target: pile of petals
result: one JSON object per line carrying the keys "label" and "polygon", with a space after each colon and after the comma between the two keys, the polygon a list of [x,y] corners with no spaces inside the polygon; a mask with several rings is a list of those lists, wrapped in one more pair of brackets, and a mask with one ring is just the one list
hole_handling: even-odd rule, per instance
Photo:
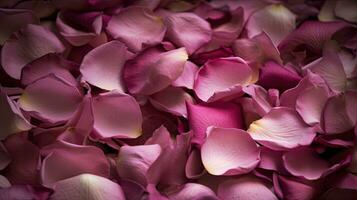
{"label": "pile of petals", "polygon": [[195,0],[29,0],[6,0],[0,2],[0,200],[145,200],[192,200],[261,200],[356,199],[357,192],[357,0]]}

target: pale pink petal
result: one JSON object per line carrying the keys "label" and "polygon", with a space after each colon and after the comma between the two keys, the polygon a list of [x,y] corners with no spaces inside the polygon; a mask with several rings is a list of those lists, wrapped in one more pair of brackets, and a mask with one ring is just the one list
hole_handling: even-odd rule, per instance
{"label": "pale pink petal", "polygon": [[274,189],[276,193],[281,199],[293,200],[301,200],[314,199],[315,196],[319,194],[319,188],[318,184],[314,184],[313,182],[304,182],[296,178],[288,177],[286,177],[274,174]]}
{"label": "pale pink petal", "polygon": [[281,107],[282,106],[293,108],[295,108],[296,103],[297,99],[302,92],[310,88],[315,87],[322,87],[326,89],[327,91],[327,87],[325,82],[320,76],[315,74],[308,71],[307,75],[301,79],[301,80],[296,87],[289,89],[282,93],[280,100]]}
{"label": "pale pink petal", "polygon": [[92,104],[93,108],[94,122],[94,129],[98,136],[102,138],[108,138],[112,137],[121,138],[137,138],[142,134],[141,129],[142,120],[142,116],[139,105],[133,97],[129,95],[121,94],[115,91],[111,92],[103,93],[98,96],[99,97],[94,98]]}
{"label": "pale pink petal", "polygon": [[244,127],[243,115],[242,110],[240,105],[231,103],[220,103],[216,103],[204,104],[187,104],[188,116],[189,123],[190,127],[193,132],[194,136],[193,137],[192,142],[202,144],[206,136],[206,129],[210,126],[214,126],[224,128],[234,128],[243,129]]}
{"label": "pale pink petal", "polygon": [[217,100],[221,98],[237,95],[241,93],[241,88],[251,83],[252,75],[252,70],[248,64],[245,61],[238,57],[233,57],[229,58],[224,58],[212,60],[207,62],[198,72],[195,80],[194,89],[198,97],[205,102]]}
{"label": "pale pink petal", "polygon": [[357,17],[356,13],[357,7],[357,2],[353,0],[340,0],[336,1],[336,6],[334,10],[336,16],[351,22],[354,23],[356,23],[357,21]]}
{"label": "pale pink petal", "polygon": [[247,132],[240,129],[226,128],[209,127],[207,130],[207,137],[201,148],[201,154],[202,162],[205,168],[210,174],[217,175],[232,175],[243,174],[248,173],[256,167],[260,160],[260,150],[257,145]]}
{"label": "pale pink petal", "polygon": [[72,116],[81,102],[82,100],[82,95],[78,88],[63,80],[51,74],[32,83],[26,87],[24,91],[19,100],[20,107],[24,110],[28,112],[33,116],[40,119],[47,120],[52,123],[67,120],[72,117]]}
{"label": "pale pink petal", "polygon": [[272,60],[276,62],[281,64],[282,62],[278,51],[269,37],[266,33],[263,32],[259,34],[250,39],[242,38],[238,39],[233,43],[232,48],[235,54],[236,55],[242,58],[248,62],[253,62],[264,63],[269,60]]}
{"label": "pale pink petal", "polygon": [[296,17],[291,11],[281,4],[274,4],[263,8],[253,13],[250,17],[246,25],[247,34],[250,38],[263,32],[264,32],[270,37],[276,47],[290,32],[292,32],[295,28],[295,23]]}
{"label": "pale pink petal", "polygon": [[9,98],[6,94],[1,91],[0,92],[0,123],[1,131],[0,138],[1,140],[12,134],[13,134],[31,129],[31,125],[23,115],[20,110],[17,104]]}
{"label": "pale pink petal", "polygon": [[26,27],[14,33],[10,39],[6,41],[2,49],[1,54],[1,63],[5,71],[12,77],[16,79],[20,79],[21,73],[22,68],[27,64],[32,61],[46,54],[51,53],[59,53],[64,52],[65,48],[61,42],[54,33],[41,26],[35,25],[27,25]]}
{"label": "pale pink petal", "polygon": [[27,140],[27,134],[20,134],[20,133],[8,137],[4,142],[4,146],[8,153],[11,158],[11,162],[7,167],[2,173],[12,184],[39,184],[39,178],[38,180],[39,175],[38,166],[40,162],[40,155],[39,148],[31,142]]}
{"label": "pale pink petal", "polygon": [[353,128],[355,124],[352,121],[348,115],[346,108],[346,100],[344,95],[337,95],[335,96],[330,98],[326,103],[323,114],[323,129],[324,129],[326,133],[331,134],[342,133],[349,130]]}
{"label": "pale pink petal", "polygon": [[34,13],[28,10],[22,9],[12,9],[0,8],[0,24],[7,27],[0,30],[0,45],[3,45],[7,39],[11,36],[12,33],[19,30],[24,27],[28,24],[37,24],[39,20],[35,17]]}
{"label": "pale pink petal", "polygon": [[186,177],[191,179],[195,179],[203,175],[203,173],[205,173],[204,167],[202,163],[200,151],[197,149],[193,149],[188,158],[185,169],[186,175]]}
{"label": "pale pink petal", "polygon": [[331,89],[337,92],[342,92],[346,90],[347,79],[345,71],[342,63],[338,55],[334,50],[326,49],[325,50],[322,58],[320,58],[305,66],[304,65],[304,69],[308,69],[317,74],[321,76],[326,82]]}
{"label": "pale pink petal", "polygon": [[117,160],[116,162],[117,166],[117,170],[120,177],[124,179],[128,179],[133,181],[145,187],[147,183],[146,175],[147,171],[152,164],[159,156],[161,152],[161,148],[160,145],[155,144],[153,145],[146,145],[128,146],[124,146],[120,148]]}
{"label": "pale pink petal", "polygon": [[157,109],[172,113],[173,114],[179,116],[187,117],[186,101],[187,102],[193,103],[193,98],[181,88],[173,87],[169,87],[161,91],[150,96],[149,99],[153,106],[155,106]]}
{"label": "pale pink petal", "polygon": [[302,177],[309,180],[314,180],[318,179],[329,169],[329,165],[328,162],[319,157],[319,156],[315,151],[315,150],[309,147],[301,147],[290,150],[283,155],[284,165],[288,172],[289,172],[293,175],[298,177]]}
{"label": "pale pink petal", "polygon": [[55,74],[54,75],[63,79],[74,85],[78,84],[76,80],[70,72],[71,68],[76,68],[75,64],[70,62],[55,54],[47,54],[43,56],[26,65],[22,70],[21,79],[21,83],[24,85],[28,85],[35,81],[51,74]]}
{"label": "pale pink petal", "polygon": [[206,186],[200,184],[194,183],[187,183],[181,187],[180,190],[172,192],[169,193],[168,196],[170,200],[193,200],[191,199],[200,200],[218,200],[218,199],[215,194],[211,189]]}
{"label": "pale pink petal", "polygon": [[127,59],[128,59],[132,56],[127,50],[126,46],[122,43],[117,41],[111,41],[100,46],[92,50],[84,56],[83,60],[81,64],[80,69],[81,73],[86,81],[93,85],[106,90],[113,90],[115,89],[121,92],[124,92],[124,88],[121,77],[122,77],[122,69]]}
{"label": "pale pink petal", "polygon": [[154,45],[159,43],[162,41],[165,34],[166,28],[164,24],[164,20],[159,16],[155,15],[152,11],[146,8],[142,7],[130,7],[120,11],[117,15],[114,15],[108,23],[107,30],[114,38],[119,40],[126,44],[130,50],[137,52],[143,48],[143,45]]}
{"label": "pale pink petal", "polygon": [[[85,45],[93,39],[100,34],[102,27],[102,13],[100,12],[95,12],[81,13],[77,15],[77,19],[70,15],[71,16],[64,17],[66,16],[66,12],[60,12],[57,17],[56,22],[56,24],[60,34],[72,45],[77,46]],[[66,22],[70,20],[75,21],[74,24],[79,23],[81,24],[79,25],[85,26],[84,23],[89,24],[90,24],[91,27],[86,30],[80,30],[76,27],[72,26],[68,23]],[[73,18],[69,19],[67,19],[71,17]],[[79,21],[79,20],[83,20],[84,21]]]}
{"label": "pale pink petal", "polygon": [[260,149],[261,149],[261,155],[260,153],[261,160],[258,166],[258,168],[262,168],[263,169],[277,171],[280,173],[286,173],[286,171],[284,167],[282,157],[284,152],[271,150],[271,149],[262,146]]}
{"label": "pale pink petal", "polygon": [[171,13],[166,17],[165,21],[167,25],[167,30],[166,37],[177,46],[186,48],[188,53],[191,54],[203,45],[211,40],[212,31],[209,23],[195,14],[191,13]]}
{"label": "pale pink petal", "polygon": [[130,92],[136,94],[140,94],[149,95],[159,91],[167,87],[182,74],[188,56],[184,48],[175,49],[170,51],[164,52],[158,48],[151,48],[144,51],[135,58],[127,62],[124,69],[124,80],[127,87]]}
{"label": "pale pink petal", "polygon": [[51,199],[56,200],[72,200],[77,199],[98,200],[108,200],[112,199],[119,200],[125,200],[125,197],[120,185],[108,179],[96,175],[88,174],[83,174],[76,176],[57,182],[55,186],[55,192],[52,194]]}
{"label": "pale pink petal", "polygon": [[255,177],[249,176],[245,176],[241,177],[238,177],[234,179],[228,180],[220,184],[218,188],[217,195],[220,199],[229,199],[234,200],[232,199],[253,200],[276,200],[278,199],[275,195],[263,181]]}
{"label": "pale pink petal", "polygon": [[109,177],[109,164],[102,150],[96,147],[92,146],[86,146],[76,145],[64,142],[59,141],[41,149],[41,153],[46,156],[42,163],[41,172],[41,180],[43,185],[50,187],[58,181],[82,174],[84,173],[88,173],[105,177]]}
{"label": "pale pink petal", "polygon": [[193,89],[194,85],[194,82],[196,74],[199,68],[193,63],[189,61],[187,61],[184,66],[184,68],[182,74],[173,82],[172,83],[173,86],[180,87],[185,87],[189,89]]}
{"label": "pale pink petal", "polygon": [[325,88],[317,86],[318,87],[312,87],[301,92],[297,99],[296,100],[296,110],[304,120],[307,124],[312,125],[319,124],[321,120],[324,107],[329,97],[328,93]]}
{"label": "pale pink petal", "polygon": [[289,149],[304,145],[309,145],[315,137],[315,133],[303,120],[296,111],[290,108],[282,107],[278,107],[271,109],[271,111],[263,117],[263,118],[253,122],[250,126],[248,130],[253,139],[267,147],[272,149],[277,150]]}
{"label": "pale pink petal", "polygon": [[257,112],[260,116],[263,116],[271,110],[273,106],[270,102],[268,98],[268,93],[265,89],[258,85],[250,85],[244,88],[243,87],[243,91],[251,96],[253,100],[253,105],[254,105]]}

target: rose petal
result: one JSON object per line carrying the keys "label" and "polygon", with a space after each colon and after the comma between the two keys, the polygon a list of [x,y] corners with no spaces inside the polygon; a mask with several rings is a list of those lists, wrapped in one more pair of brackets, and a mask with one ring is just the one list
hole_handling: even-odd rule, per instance
{"label": "rose petal", "polygon": [[17,31],[24,27],[28,24],[37,24],[39,20],[35,17],[34,13],[28,10],[22,9],[11,9],[1,8],[0,11],[0,24],[1,24],[7,27],[6,28],[2,28],[0,32],[0,45],[3,45],[8,38],[10,37],[12,33]]}
{"label": "rose petal", "polygon": [[163,51],[157,48],[151,48],[146,50],[140,54],[135,58],[126,64],[124,70],[124,80],[127,87],[130,92],[136,94],[140,94],[149,95],[159,91],[167,87],[182,74],[186,60],[189,58],[184,48],[176,49],[167,52],[163,52]]}
{"label": "rose petal", "polygon": [[249,176],[243,176],[245,177],[241,177],[234,179],[228,180],[220,184],[218,188],[217,195],[220,199],[232,199],[261,200],[276,200],[278,199],[275,195],[264,183],[264,182],[259,179],[255,177]]}
{"label": "rose petal", "polygon": [[40,184],[38,179],[39,175],[38,170],[38,165],[40,162],[40,156],[38,147],[27,140],[27,134],[16,134],[9,137],[4,141],[4,145],[9,154],[11,158],[11,163],[7,167],[2,174],[13,184]]}
{"label": "rose petal", "polygon": [[[72,45],[77,46],[81,46],[86,44],[96,37],[96,36],[100,34],[102,27],[102,14],[103,13],[99,12],[76,13],[66,14],[70,12],[60,12],[57,17],[56,24],[58,28],[61,35]],[[80,25],[85,26],[84,23],[89,24],[91,30],[81,30],[74,26],[71,26],[71,23],[67,23],[67,21],[72,21],[72,24],[80,23]]]}
{"label": "rose petal", "polygon": [[93,85],[106,90],[119,90],[120,92],[124,92],[124,88],[121,77],[122,69],[126,61],[131,56],[126,47],[123,43],[116,41],[111,41],[100,46],[92,50],[84,56],[83,60],[80,67],[81,74],[82,74],[84,79]]}
{"label": "rose petal", "polygon": [[334,10],[336,5],[337,0],[326,0],[320,10],[318,17],[319,20],[325,22],[331,21],[335,21],[336,19]]}
{"label": "rose petal", "polygon": [[13,186],[6,188],[0,188],[0,199],[13,200],[34,200],[32,199],[40,200],[44,200],[49,199],[50,196],[52,192],[50,189],[40,186],[20,185],[13,185]]}
{"label": "rose petal", "polygon": [[296,17],[291,11],[281,4],[274,4],[263,8],[253,13],[250,17],[246,25],[247,33],[250,38],[263,32],[264,32],[270,37],[276,47],[290,32],[292,32],[295,28],[295,23]]}
{"label": "rose petal", "polygon": [[222,98],[236,95],[241,93],[241,88],[251,83],[252,75],[252,70],[245,61],[238,57],[233,57],[229,58],[224,58],[212,60],[207,62],[198,72],[195,80],[194,89],[198,97],[202,100],[206,102],[214,101]]}
{"label": "rose petal", "polygon": [[191,13],[170,13],[165,19],[167,26],[167,30],[166,37],[172,42],[176,45],[180,47],[185,47],[189,55],[195,52],[199,48],[206,43],[210,41],[212,32],[209,23],[195,14]]}
{"label": "rose petal", "polygon": [[186,177],[191,179],[195,179],[201,176],[205,172],[204,167],[202,163],[200,151],[196,149],[193,149],[188,158],[185,169],[186,175]]}
{"label": "rose petal", "polygon": [[266,89],[274,88],[277,89],[282,92],[286,90],[294,87],[298,84],[301,79],[301,78],[297,73],[290,70],[274,62],[266,62],[263,67],[260,68],[259,79],[257,84],[261,85],[262,86]]}
{"label": "rose petal", "polygon": [[315,136],[313,129],[308,126],[304,122],[296,111],[290,108],[280,107],[274,108],[267,114],[261,119],[256,121],[251,124],[248,130],[253,139],[257,141],[267,147],[276,150],[281,150],[294,148],[303,145],[308,145],[311,143]]}
{"label": "rose petal", "polygon": [[281,195],[278,196],[282,199],[288,199],[301,200],[314,199],[319,192],[319,190],[318,185],[315,184],[310,182],[306,183],[299,180],[295,178],[291,178],[278,175],[274,174],[274,188],[276,193]]}
{"label": "rose petal", "polygon": [[176,191],[168,194],[169,199],[176,200],[193,200],[191,199],[200,200],[216,200],[218,199],[213,191],[209,188],[203,185],[195,183],[187,183],[178,191]]}
{"label": "rose petal", "polygon": [[152,95],[151,95],[149,99],[153,106],[155,106],[157,109],[169,112],[175,115],[180,116],[187,117],[186,101],[187,102],[193,103],[193,98],[181,88],[171,87],[169,87],[159,92]]}
{"label": "rose petal", "polygon": [[51,199],[56,200],[72,200],[77,199],[98,200],[108,200],[110,199],[125,200],[125,197],[120,185],[105,178],[98,176],[90,174],[82,174],[77,176],[70,178],[57,182],[55,187],[55,191],[51,197]]}
{"label": "rose petal", "polygon": [[157,44],[161,42],[164,36],[166,29],[163,19],[159,16],[155,15],[152,11],[146,8],[142,7],[130,7],[120,11],[117,15],[114,15],[108,23],[107,30],[114,38],[119,40],[126,44],[130,50],[136,52],[140,51],[143,47],[143,45],[153,45]]}
{"label": "rose petal", "polygon": [[69,67],[76,68],[75,64],[70,62],[55,54],[47,54],[43,56],[26,65],[22,70],[21,79],[21,83],[24,85],[28,85],[35,81],[51,74],[55,74],[54,75],[63,79],[74,85],[78,84],[76,80],[70,72],[71,68]]}
{"label": "rose petal", "polygon": [[194,136],[191,142],[202,144],[204,139],[206,138],[206,129],[210,126],[214,126],[224,128],[236,128],[240,129],[244,128],[244,124],[241,107],[239,105],[231,103],[218,103],[203,104],[197,104],[195,105],[187,103],[188,118],[190,127],[193,132]]}
{"label": "rose petal", "polygon": [[[107,177],[109,176],[109,164],[103,152],[99,148],[92,146],[86,146],[76,145],[64,142],[56,142],[51,145],[47,146],[41,150],[41,154],[47,155],[43,161],[41,169],[41,176],[42,184],[46,186],[50,187],[58,181],[62,180],[85,173],[89,173],[100,176]],[[58,170],[58,166],[61,166],[60,170]]]}
{"label": "rose petal", "polygon": [[52,123],[57,122],[68,120],[74,113],[82,100],[82,95],[80,91],[74,86],[62,79],[51,74],[32,83],[26,87],[24,91],[19,100],[20,107],[24,110],[28,112],[33,116],[37,118],[47,120]]}
{"label": "rose petal", "polygon": [[254,141],[247,132],[239,129],[227,128],[223,128],[209,127],[207,130],[207,136],[206,140],[202,145],[201,150],[201,154],[202,162],[205,168],[210,174],[215,175],[232,175],[243,174],[248,173],[256,167],[260,160],[260,151]]}
{"label": "rose petal", "polygon": [[322,113],[326,102],[327,102],[329,96],[328,93],[325,88],[318,86],[316,87],[312,87],[303,91],[298,97],[296,101],[296,110],[304,120],[307,124],[312,125],[319,124],[322,117]]}
{"label": "rose petal", "polygon": [[318,179],[329,169],[329,165],[328,162],[319,157],[319,156],[312,148],[308,147],[300,147],[291,150],[287,152],[283,155],[284,164],[287,171],[291,173],[293,175],[298,177],[302,177],[309,180],[314,180]]}
{"label": "rose petal", "polygon": [[139,137],[142,133],[141,132],[142,116],[139,105],[133,97],[129,95],[120,94],[120,93],[113,91],[114,92],[101,93],[98,97],[94,98],[92,104],[93,108],[94,122],[94,129],[100,138],[106,138],[115,137],[118,138],[135,138]]}
{"label": "rose petal", "polygon": [[172,83],[173,86],[180,87],[185,87],[189,89],[193,89],[195,77],[198,70],[198,67],[193,63],[189,61],[187,61],[184,66],[184,68],[182,74],[173,82]]}
{"label": "rose petal", "polygon": [[51,53],[59,53],[64,52],[65,48],[61,42],[56,36],[56,35],[45,28],[41,26],[37,25],[27,25],[26,27],[15,33],[12,38],[6,41],[2,49],[1,54],[1,63],[5,71],[12,77],[16,79],[20,79],[21,71],[24,66],[30,62],[46,54]]}
{"label": "rose petal", "polygon": [[258,166],[260,168],[268,170],[272,170],[277,171],[280,173],[286,173],[286,169],[284,167],[282,158],[283,154],[283,152],[279,151],[275,151],[270,149],[263,146],[259,149],[261,150],[261,155],[260,153],[261,160]]}
{"label": "rose petal", "polygon": [[336,1],[336,6],[334,10],[336,16],[351,22],[356,23],[357,21],[357,17],[355,13],[355,10],[357,10],[357,5],[356,1],[352,0],[338,0],[340,1]]}
{"label": "rose petal", "polygon": [[152,164],[159,156],[161,152],[161,148],[160,145],[155,144],[153,145],[146,145],[128,146],[124,146],[120,148],[116,164],[117,164],[117,169],[118,173],[121,178],[128,179],[140,184],[143,186],[147,186],[147,180],[146,175],[147,171]]}
{"label": "rose petal", "polygon": [[4,93],[3,93],[0,88],[0,123],[1,131],[0,138],[1,140],[12,134],[13,134],[31,129],[31,125],[23,115],[20,110],[17,104],[14,102]]}

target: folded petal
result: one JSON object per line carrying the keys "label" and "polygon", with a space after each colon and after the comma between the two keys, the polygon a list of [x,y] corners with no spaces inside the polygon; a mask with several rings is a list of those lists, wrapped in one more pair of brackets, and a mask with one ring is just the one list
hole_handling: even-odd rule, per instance
{"label": "folded petal", "polygon": [[185,87],[189,89],[193,89],[194,85],[194,82],[196,74],[199,68],[193,63],[189,61],[187,61],[184,66],[183,72],[182,73],[172,84],[173,86],[180,87]]}
{"label": "folded petal", "polygon": [[329,95],[325,88],[324,88],[320,86],[315,86],[317,87],[312,87],[301,92],[297,99],[296,100],[296,110],[304,120],[307,124],[312,125],[319,124],[321,120],[324,107],[329,97]]}
{"label": "folded petal", "polygon": [[9,98],[6,94],[1,91],[0,92],[0,123],[1,131],[0,138],[1,140],[12,134],[13,134],[31,129],[31,125],[23,115],[20,110],[17,104]]}
{"label": "folded petal", "polygon": [[197,149],[193,149],[189,156],[185,167],[186,177],[190,179],[195,179],[199,177],[205,173],[204,167],[202,163],[200,151]]}
{"label": "folded petal", "polygon": [[51,74],[32,83],[26,87],[24,91],[19,100],[20,107],[24,110],[28,112],[33,116],[40,119],[47,120],[52,123],[68,120],[74,113],[82,100],[82,95],[78,88],[74,86],[62,79]]}
{"label": "folded petal", "polygon": [[120,177],[124,179],[128,179],[140,184],[145,187],[147,184],[147,180],[146,175],[147,171],[152,164],[159,156],[161,152],[161,147],[157,143],[152,145],[146,145],[128,146],[124,146],[120,148],[117,160],[116,162],[117,166],[117,170]]}
{"label": "folded petal", "polygon": [[279,90],[280,91],[284,91],[291,88],[295,87],[299,82],[302,78],[295,72],[274,62],[266,62],[263,67],[260,68],[259,79],[257,84],[261,85],[262,86],[266,89],[274,88]]}
{"label": "folded petal", "polygon": [[254,140],[269,148],[276,150],[280,150],[289,149],[304,145],[309,145],[313,140],[315,136],[315,131],[306,124],[296,111],[290,108],[282,107],[278,107],[271,109],[271,111],[263,117],[263,118],[253,122],[250,126],[248,130]]}
{"label": "folded petal", "polygon": [[49,75],[52,74],[65,80],[74,85],[76,85],[77,81],[70,72],[70,70],[77,67],[75,64],[62,58],[61,56],[54,54],[47,54],[43,56],[26,65],[22,70],[21,79],[21,83],[26,86],[37,80]]}
{"label": "folded petal", "polygon": [[77,46],[81,46],[86,44],[99,35],[102,29],[102,12],[96,12],[76,13],[68,11],[66,12],[60,12],[57,17],[56,22],[60,34],[72,45]]}
{"label": "folded petal", "polygon": [[188,56],[184,48],[175,49],[170,51],[164,52],[160,49],[156,48],[151,48],[146,50],[140,54],[134,59],[127,62],[124,69],[124,80],[127,87],[130,92],[136,94],[140,94],[149,95],[159,91],[167,87],[182,74]]}
{"label": "folded petal", "polygon": [[1,52],[1,63],[5,71],[12,77],[16,79],[20,79],[21,73],[22,68],[27,64],[32,61],[46,54],[51,53],[59,53],[64,52],[65,48],[61,42],[54,33],[41,26],[37,25],[28,25],[14,34],[11,39],[7,40],[4,45]]}
{"label": "folded petal", "polygon": [[130,50],[136,52],[140,51],[143,47],[143,45],[154,45],[160,43],[163,39],[166,29],[163,19],[159,16],[155,15],[152,11],[147,8],[141,7],[130,7],[120,11],[117,15],[114,15],[108,23],[107,30],[114,38],[119,40],[126,44]]}
{"label": "folded petal", "polygon": [[323,57],[312,62],[305,66],[304,65],[304,69],[308,69],[315,73],[319,75],[325,80],[327,84],[333,91],[338,92],[342,92],[346,90],[347,84],[347,80],[346,73],[345,73],[343,65],[337,53],[338,52],[336,52],[332,50],[328,49],[323,52]]}
{"label": "folded petal", "polygon": [[263,32],[264,32],[270,37],[276,47],[290,32],[292,32],[295,28],[295,23],[296,17],[291,11],[281,4],[274,4],[263,8],[253,13],[250,17],[246,25],[247,34],[250,38]]}
{"label": "folded petal", "polygon": [[85,173],[88,173],[100,176],[107,177],[109,176],[109,164],[102,150],[96,147],[92,146],[86,146],[76,145],[64,142],[59,141],[41,149],[41,153],[46,156],[42,163],[41,172],[41,176],[42,184],[46,186],[50,187],[58,181],[62,180]]}
{"label": "folded petal", "polygon": [[201,154],[202,162],[205,168],[210,174],[217,175],[235,175],[248,173],[256,167],[260,160],[260,151],[253,139],[252,139],[248,133],[240,129],[226,128],[209,127],[207,130],[207,136],[206,141],[202,145],[201,150]]}
{"label": "folded petal", "polygon": [[244,129],[244,122],[242,112],[240,105],[231,103],[220,103],[216,103],[204,104],[187,104],[188,116],[189,123],[190,127],[193,132],[194,136],[193,137],[192,142],[202,144],[206,136],[206,129],[210,126],[214,126],[224,128],[233,128]]}
{"label": "folded petal", "polygon": [[93,106],[94,124],[94,129],[96,133],[99,137],[104,138],[116,137],[117,138],[138,138],[141,134],[142,116],[139,105],[133,97],[129,95],[120,94],[120,93],[113,91],[114,92],[103,93],[93,99],[92,106]]}
{"label": "folded petal", "polygon": [[338,0],[340,1],[336,1],[336,6],[334,10],[336,16],[351,22],[354,23],[356,23],[357,21],[357,17],[355,13],[356,8],[357,10],[357,5],[356,1],[350,0]]}
{"label": "folded petal", "polygon": [[0,32],[0,45],[3,45],[7,39],[11,36],[12,33],[19,30],[24,27],[28,24],[37,24],[39,20],[35,17],[34,13],[29,10],[21,9],[11,9],[1,8],[0,11],[0,24],[1,24],[7,27],[6,28],[2,28]]}
{"label": "folded petal", "polygon": [[168,195],[169,199],[176,200],[193,200],[191,199],[200,200],[218,200],[218,199],[215,194],[211,189],[206,186],[196,183],[187,183],[181,187],[179,191],[170,192]]}
{"label": "folded petal", "polygon": [[274,174],[274,180],[273,178],[274,185],[274,189],[281,199],[293,200],[301,200],[314,199],[315,196],[319,194],[319,188],[318,184],[314,184],[313,182],[304,182],[296,178],[288,177],[286,177]]}
{"label": "folded petal", "polygon": [[252,75],[252,70],[248,64],[245,61],[238,57],[232,57],[230,58],[222,58],[209,61],[198,71],[197,75],[195,80],[194,89],[198,97],[205,102],[210,101],[214,101],[226,97],[235,96],[241,94],[241,88],[251,83]]}
{"label": "folded petal", "polygon": [[329,165],[328,162],[319,157],[319,156],[315,151],[315,150],[309,147],[301,147],[290,150],[283,155],[284,165],[288,172],[289,172],[293,175],[298,177],[302,177],[309,180],[314,180],[318,179],[329,169]]}
{"label": "folded petal", "polygon": [[225,181],[219,185],[217,193],[217,196],[221,199],[231,199],[262,200],[276,200],[278,199],[275,195],[263,181],[258,178],[251,176],[245,176],[241,177],[237,177],[237,178]]}
{"label": "folded petal", "polygon": [[177,46],[186,48],[188,53],[191,54],[199,48],[206,43],[210,41],[212,33],[211,27],[210,27],[209,23],[195,14],[191,13],[170,13],[165,19],[167,26],[167,30],[166,37]]}
{"label": "folded petal", "polygon": [[115,89],[121,92],[124,92],[124,88],[121,77],[122,77],[122,69],[126,61],[131,56],[126,47],[123,43],[116,41],[112,41],[95,48],[85,55],[81,64],[80,69],[81,73],[86,81],[93,85],[106,90],[113,90]]}
{"label": "folded petal", "polygon": [[52,194],[51,199],[56,200],[73,200],[77,199],[98,200],[108,200],[110,199],[125,200],[125,197],[120,185],[108,179],[96,175],[88,174],[82,174],[77,176],[76,176],[57,182],[55,186],[55,192]]}
{"label": "folded petal", "polygon": [[3,172],[2,174],[13,184],[28,184],[35,185],[40,183],[38,179],[39,175],[38,166],[40,162],[40,155],[39,148],[27,139],[27,134],[19,134],[21,133],[10,136],[4,142],[4,146],[8,153],[11,158],[11,162]]}
{"label": "folded petal", "polygon": [[181,88],[173,87],[167,87],[167,88],[161,91],[150,96],[149,100],[157,109],[169,112],[175,115],[180,116],[187,117],[186,101],[187,102],[193,103],[193,98]]}

